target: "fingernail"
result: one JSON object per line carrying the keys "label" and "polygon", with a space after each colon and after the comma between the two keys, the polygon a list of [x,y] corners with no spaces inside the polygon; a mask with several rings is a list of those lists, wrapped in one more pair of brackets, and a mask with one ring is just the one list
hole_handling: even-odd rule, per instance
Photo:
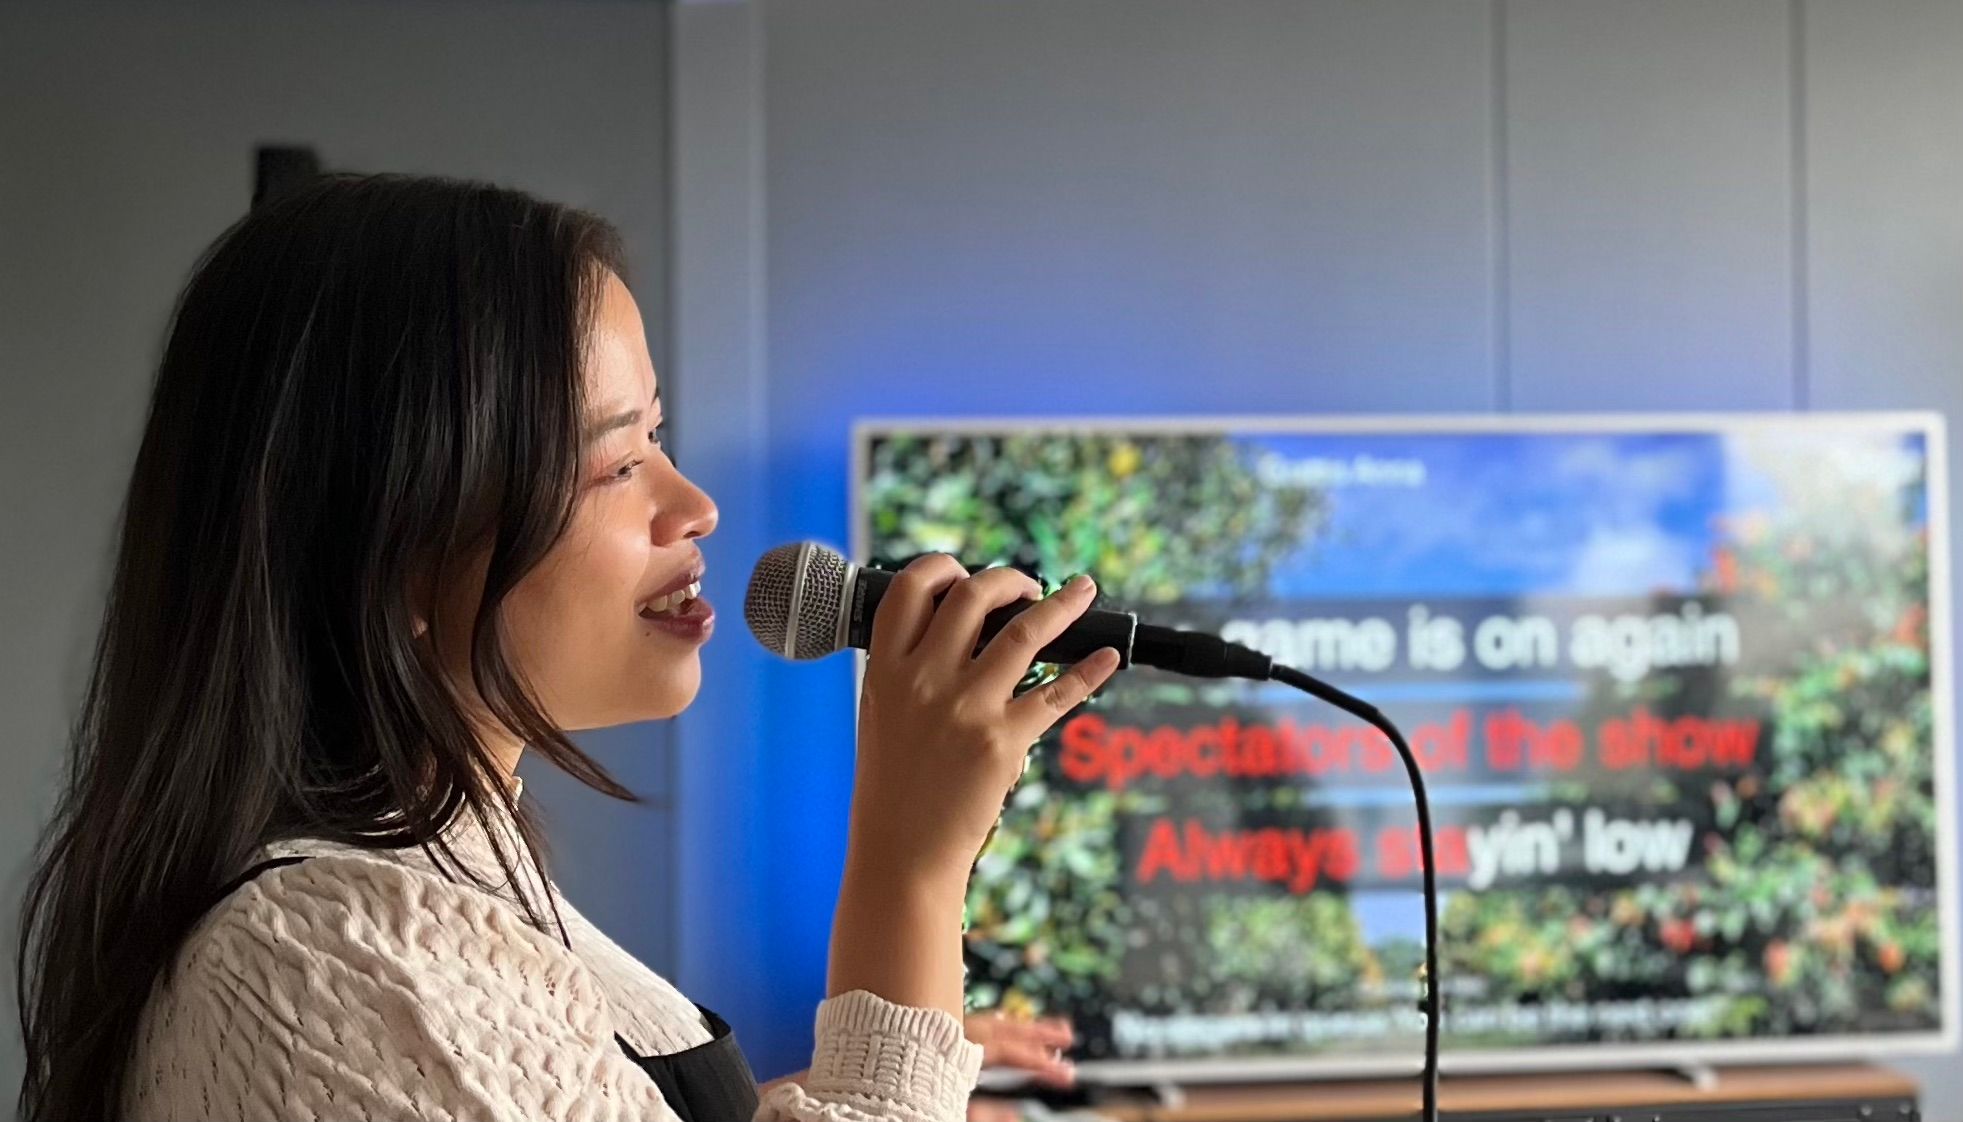
{"label": "fingernail", "polygon": [[1092,585],[1092,579],[1086,574],[1079,574],[1071,579],[1066,588],[1074,593],[1081,593],[1088,590]]}

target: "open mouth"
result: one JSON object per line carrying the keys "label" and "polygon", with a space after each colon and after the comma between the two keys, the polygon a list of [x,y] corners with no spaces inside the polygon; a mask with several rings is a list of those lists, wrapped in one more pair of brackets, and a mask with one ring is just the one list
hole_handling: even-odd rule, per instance
{"label": "open mouth", "polygon": [[645,619],[655,619],[679,617],[686,614],[700,595],[701,585],[698,578],[684,587],[644,603],[640,606],[638,614]]}

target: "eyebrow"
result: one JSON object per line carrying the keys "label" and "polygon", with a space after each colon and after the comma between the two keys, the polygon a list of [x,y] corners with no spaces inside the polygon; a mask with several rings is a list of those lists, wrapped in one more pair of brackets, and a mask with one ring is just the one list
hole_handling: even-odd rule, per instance
{"label": "eyebrow", "polygon": [[[594,423],[588,428],[585,438],[589,444],[610,433],[637,423],[644,414],[639,410],[628,410]],[[660,404],[660,391],[657,387],[653,399],[653,407],[658,408]]]}

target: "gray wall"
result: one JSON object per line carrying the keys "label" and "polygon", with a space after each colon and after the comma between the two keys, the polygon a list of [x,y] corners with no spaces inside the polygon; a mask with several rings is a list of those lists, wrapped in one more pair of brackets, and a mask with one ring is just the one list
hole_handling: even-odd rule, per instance
{"label": "gray wall", "polygon": [[[658,363],[665,331],[666,13],[649,3],[314,3],[0,5],[0,512],[0,621],[0,904],[10,971],[13,920],[27,852],[49,805],[65,725],[78,696],[103,592],[112,523],[138,435],[167,311],[196,253],[248,207],[255,142],[312,142],[332,168],[437,172],[489,178],[595,209],[622,224]],[[664,968],[671,957],[666,791],[671,752],[650,749],[651,729],[626,729],[607,737],[599,751],[629,785],[655,796],[649,807],[618,807],[597,796],[572,797],[559,777],[528,772],[528,796],[565,809],[552,817],[567,893],[636,953]],[[0,1035],[0,1116],[10,1111],[20,1063],[9,973]]]}
{"label": "gray wall", "polygon": [[[720,435],[697,453],[710,486],[759,486],[738,464],[765,459],[761,498],[725,515],[724,531],[745,542],[844,538],[847,426],[859,414],[1259,413],[1930,408],[1963,425],[1963,7],[1954,0],[829,0],[684,8],[683,24],[733,65],[714,112],[755,144],[755,158],[713,167],[679,147],[678,179],[742,245],[762,244],[747,276],[713,278],[725,294],[762,290],[761,309],[711,357],[747,387],[740,404],[693,399],[687,425],[713,411]],[[727,823],[754,823],[732,874],[689,894],[681,957],[694,993],[732,1007],[767,1068],[796,1062],[823,979],[825,927],[842,847],[851,746],[850,666],[776,667],[728,650],[715,656],[756,676],[740,697],[710,681],[703,709],[684,718],[684,851],[710,853]],[[1932,1118],[1963,1119],[1963,1064],[1954,1056],[1909,1065],[1929,1082]],[[716,952],[716,924],[759,944],[752,966]],[[680,128],[704,110],[681,91]],[[764,431],[727,411],[763,408]]]}

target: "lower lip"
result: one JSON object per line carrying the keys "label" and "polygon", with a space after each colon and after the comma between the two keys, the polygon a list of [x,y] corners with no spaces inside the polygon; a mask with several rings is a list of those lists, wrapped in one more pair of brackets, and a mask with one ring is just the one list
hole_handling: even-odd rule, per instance
{"label": "lower lip", "polygon": [[689,641],[699,643],[706,640],[713,631],[715,620],[715,611],[705,596],[697,596],[686,605],[682,611],[658,616],[640,615],[643,622],[661,631]]}

